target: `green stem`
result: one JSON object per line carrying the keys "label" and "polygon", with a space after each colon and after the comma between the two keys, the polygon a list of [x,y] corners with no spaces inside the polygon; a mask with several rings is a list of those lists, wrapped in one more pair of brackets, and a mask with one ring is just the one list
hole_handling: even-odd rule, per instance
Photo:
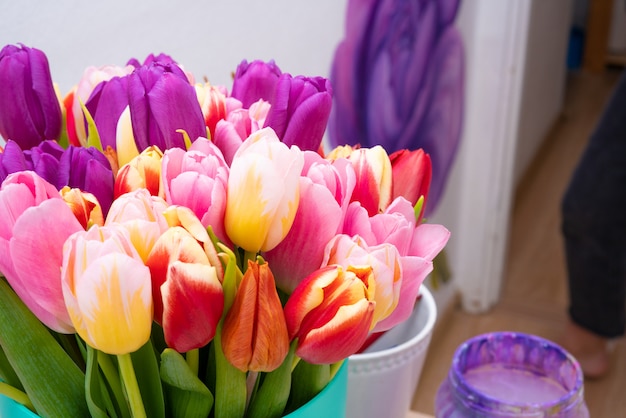
{"label": "green stem", "polygon": [[186,361],[190,369],[194,374],[194,375],[198,376],[199,368],[199,349],[195,349],[188,351],[185,356]]}
{"label": "green stem", "polygon": [[135,418],[147,418],[144,406],[141,397],[130,354],[125,354],[117,355],[122,378],[129,402],[132,416]]}
{"label": "green stem", "polygon": [[36,412],[35,408],[32,403],[30,399],[26,393],[4,382],[0,381],[0,394],[12,399],[17,402],[25,406],[32,411]]}
{"label": "green stem", "polygon": [[114,364],[109,355],[100,351],[97,351],[97,361],[113,394],[116,402],[119,406],[122,416],[125,417],[128,415],[128,409],[123,407],[125,400],[122,388],[120,382],[119,374]]}

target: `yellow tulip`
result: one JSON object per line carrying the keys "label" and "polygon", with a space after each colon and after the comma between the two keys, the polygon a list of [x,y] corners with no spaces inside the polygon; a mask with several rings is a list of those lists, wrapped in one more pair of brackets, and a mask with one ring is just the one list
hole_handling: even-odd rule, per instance
{"label": "yellow tulip", "polygon": [[250,252],[269,251],[280,243],[289,231],[293,223],[298,206],[300,175],[304,164],[303,153],[295,146],[289,147],[282,143],[271,128],[264,128],[252,134],[241,146],[233,158],[228,183],[225,222],[226,233],[233,243]]}
{"label": "yellow tulip", "polygon": [[105,227],[94,225],[90,230],[78,232],[69,237],[64,246],[64,258],[61,271],[63,294],[70,318],[77,332],[91,347],[113,355],[127,354],[136,351],[148,341],[151,332],[153,308],[151,292],[150,270],[143,263],[130,241],[128,231],[123,227],[116,225]]}

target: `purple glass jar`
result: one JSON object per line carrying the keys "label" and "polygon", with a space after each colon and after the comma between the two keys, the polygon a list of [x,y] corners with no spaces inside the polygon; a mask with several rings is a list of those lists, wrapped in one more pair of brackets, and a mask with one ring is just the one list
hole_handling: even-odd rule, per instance
{"label": "purple glass jar", "polygon": [[497,332],[477,336],[467,341],[457,348],[446,380],[442,382],[435,399],[435,417],[440,418],[488,418],[531,417],[588,418],[589,414],[583,395],[583,376],[579,365],[573,356],[556,344],[542,338],[527,334],[507,332]]}

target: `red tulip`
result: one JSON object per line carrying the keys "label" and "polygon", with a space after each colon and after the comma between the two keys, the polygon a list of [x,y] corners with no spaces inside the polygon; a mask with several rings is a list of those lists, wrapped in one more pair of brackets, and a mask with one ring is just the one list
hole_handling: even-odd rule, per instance
{"label": "red tulip", "polygon": [[335,264],[316,271],[303,280],[290,297],[284,308],[290,339],[298,338],[297,355],[309,363],[318,364],[328,364],[337,362],[357,352],[364,343],[371,328],[376,304],[373,299],[375,288],[372,268],[368,266],[362,267],[350,267],[344,268]]}
{"label": "red tulip", "polygon": [[418,216],[418,224],[420,223],[425,209],[432,176],[432,168],[430,156],[421,149],[411,151],[405,149],[394,152],[390,156],[393,182],[392,191],[392,201],[401,196],[405,198],[414,206],[422,196],[423,198],[421,210]]}

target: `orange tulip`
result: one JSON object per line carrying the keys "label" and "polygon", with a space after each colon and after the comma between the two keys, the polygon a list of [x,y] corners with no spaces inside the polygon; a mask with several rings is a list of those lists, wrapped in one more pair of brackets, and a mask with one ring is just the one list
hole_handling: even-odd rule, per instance
{"label": "orange tulip", "polygon": [[234,302],[225,319],[222,335],[222,347],[226,357],[232,365],[242,371],[271,371],[279,367],[287,355],[289,348],[289,341],[285,318],[279,297],[277,293],[274,278],[268,264],[249,261],[247,270],[244,275],[235,297]]}

